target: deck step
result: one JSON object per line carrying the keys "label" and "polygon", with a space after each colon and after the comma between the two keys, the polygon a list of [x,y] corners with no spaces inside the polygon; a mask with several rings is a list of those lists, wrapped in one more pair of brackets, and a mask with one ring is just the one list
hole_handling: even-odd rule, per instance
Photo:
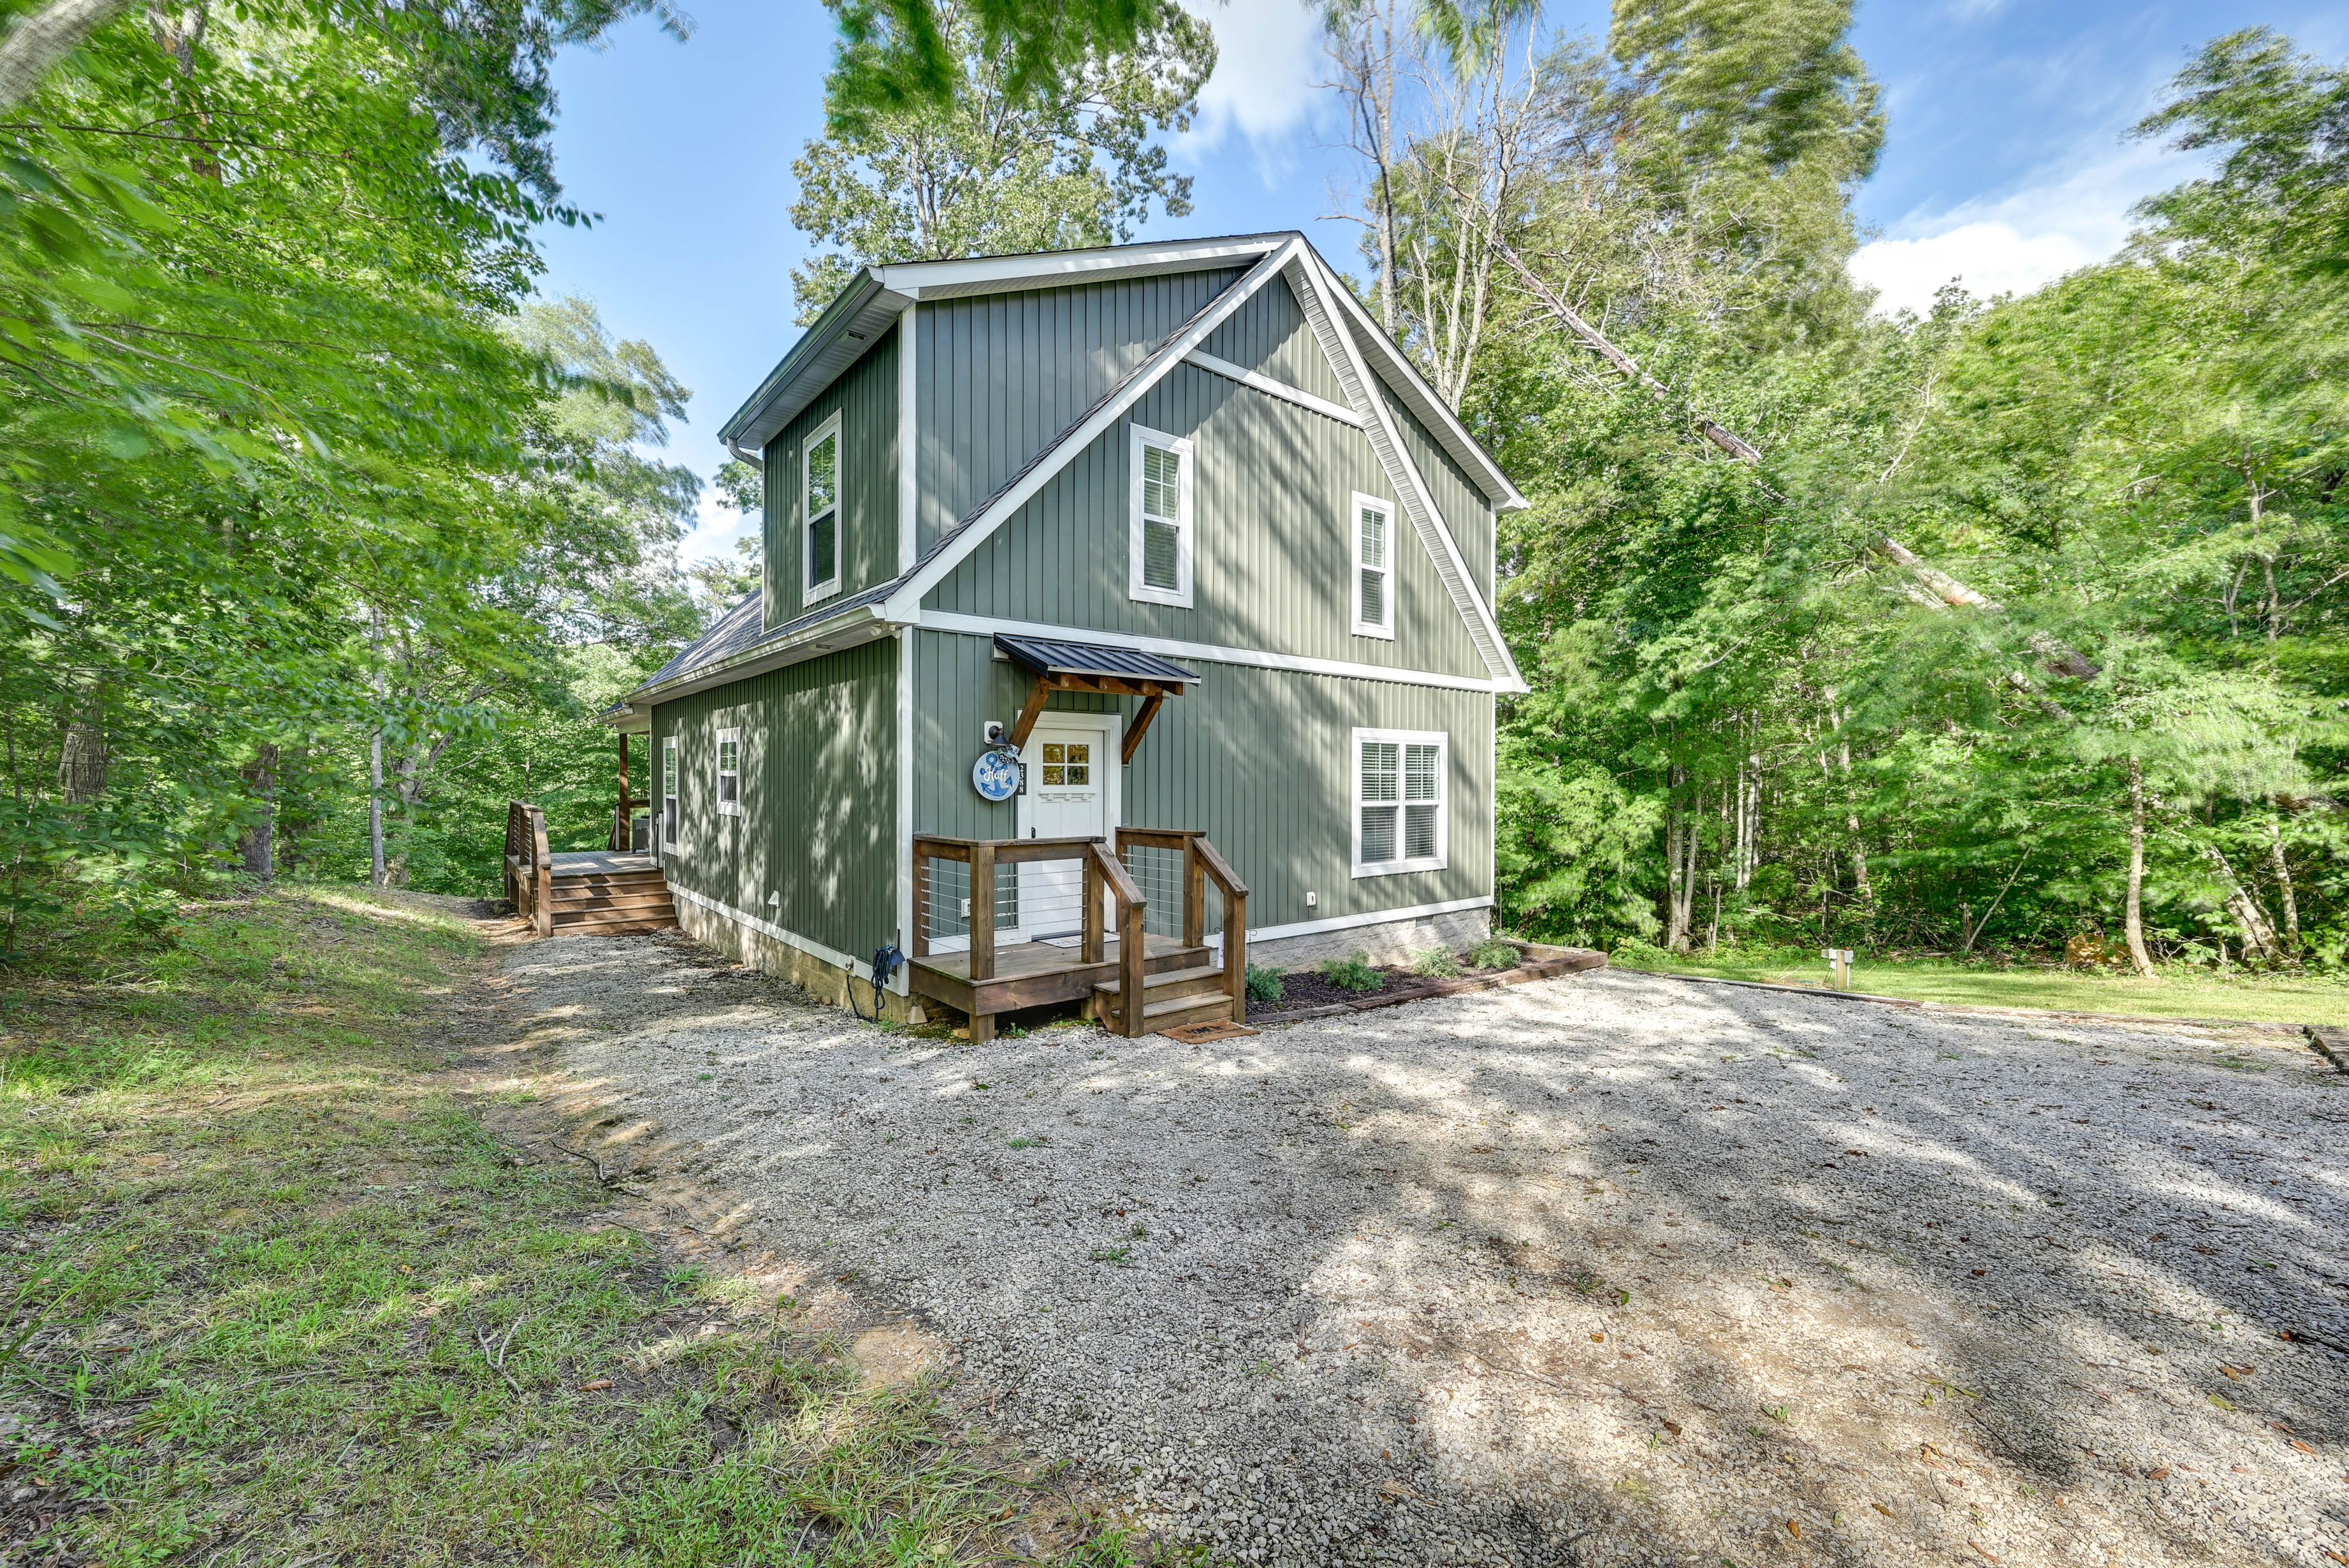
{"label": "deck step", "polygon": [[[1226,973],[1219,965],[1195,965],[1145,974],[1143,985],[1143,1022],[1154,1030],[1195,1020],[1172,1016],[1176,1013],[1198,1013],[1201,1016],[1227,1015],[1230,1006]],[[1113,980],[1093,987],[1094,1014],[1105,1022],[1122,1022],[1123,1015],[1121,984]]]}
{"label": "deck step", "polygon": [[[1226,972],[1218,965],[1195,965],[1179,968],[1145,973],[1143,983],[1145,1001],[1223,990]],[[1095,985],[1095,995],[1114,1007],[1121,995],[1121,981],[1111,980]]]}
{"label": "deck step", "polygon": [[1228,996],[1219,995],[1213,996],[1185,996],[1151,1003],[1145,1006],[1143,1018],[1144,1033],[1156,1033],[1192,1023],[1231,1018],[1232,1005]]}
{"label": "deck step", "polygon": [[607,892],[570,892],[558,886],[549,898],[549,907],[558,912],[569,909],[624,908],[672,903],[670,892],[665,885],[659,885]]}
{"label": "deck step", "polygon": [[552,923],[555,934],[612,934],[676,928],[678,923],[672,912],[644,912],[580,916],[557,916]]}
{"label": "deck step", "polygon": [[559,874],[550,878],[550,889],[558,894],[567,891],[588,892],[608,892],[629,891],[647,888],[664,888],[667,885],[665,876],[657,872],[598,873],[590,875]]}

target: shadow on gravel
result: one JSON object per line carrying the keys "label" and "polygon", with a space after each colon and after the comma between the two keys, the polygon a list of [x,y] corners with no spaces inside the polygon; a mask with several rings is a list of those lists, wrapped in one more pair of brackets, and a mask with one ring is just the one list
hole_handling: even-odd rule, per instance
{"label": "shadow on gravel", "polygon": [[2028,1026],[1617,975],[1582,976],[1196,1047],[1061,1028],[970,1047],[874,1031],[674,939],[556,939],[511,954],[517,1006],[571,1071],[564,1104],[598,1161],[713,1194],[704,1224],[823,1261],[840,1288],[920,1316],[956,1352],[975,1415],[1040,1452],[1075,1461],[1150,1532],[1250,1563],[1764,1563],[2317,1561],[2340,1485],[2349,1384],[2349,1305],[2332,1272],[2343,1252],[2344,1088],[2311,1057],[2208,1031]]}

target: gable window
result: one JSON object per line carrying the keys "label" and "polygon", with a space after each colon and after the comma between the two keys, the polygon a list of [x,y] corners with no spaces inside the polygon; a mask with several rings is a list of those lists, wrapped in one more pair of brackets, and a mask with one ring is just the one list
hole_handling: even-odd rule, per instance
{"label": "gable window", "polygon": [[1355,634],[1393,639],[1392,531],[1393,508],[1391,502],[1356,492],[1350,501],[1353,580],[1353,631]]}
{"label": "gable window", "polygon": [[740,732],[739,728],[722,728],[718,731],[716,792],[717,808],[722,815],[742,816],[740,774]]}
{"label": "gable window", "polygon": [[1193,602],[1193,450],[1191,441],[1135,427],[1132,437],[1132,479],[1131,598],[1189,608]]}
{"label": "gable window", "polygon": [[1448,738],[1444,733],[1357,729],[1352,732],[1354,757],[1353,875],[1363,876],[1444,868],[1447,862],[1447,814]]}
{"label": "gable window", "polygon": [[836,413],[819,427],[803,447],[802,511],[804,521],[803,582],[802,603],[812,603],[838,592],[840,585],[840,418]]}
{"label": "gable window", "polygon": [[662,759],[662,843],[665,848],[674,848],[678,844],[679,830],[679,745],[678,738],[671,736],[664,738]]}

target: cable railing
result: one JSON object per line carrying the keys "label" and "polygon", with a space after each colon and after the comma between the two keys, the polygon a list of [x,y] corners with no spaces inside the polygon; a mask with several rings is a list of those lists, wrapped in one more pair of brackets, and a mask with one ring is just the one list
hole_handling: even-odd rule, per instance
{"label": "cable railing", "polygon": [[1100,838],[973,840],[919,834],[913,842],[914,921],[912,958],[947,987],[943,996],[970,1012],[975,1038],[991,1037],[994,1013],[1081,995],[1114,970],[1119,1028],[1128,1035],[1143,1032],[1143,975],[1154,965],[1198,964],[1212,934],[1222,936],[1225,993],[1237,1019],[1245,1014],[1246,887],[1203,836],[1195,831],[1120,829],[1113,845]]}

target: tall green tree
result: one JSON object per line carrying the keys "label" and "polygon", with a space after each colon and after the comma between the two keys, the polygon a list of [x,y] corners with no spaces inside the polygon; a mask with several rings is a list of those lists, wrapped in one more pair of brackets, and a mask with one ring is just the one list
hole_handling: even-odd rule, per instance
{"label": "tall green tree", "polygon": [[[1190,212],[1190,178],[1171,173],[1158,133],[1186,129],[1216,55],[1207,26],[1174,6],[1146,8],[1151,18],[1114,50],[1091,47],[1050,56],[1049,70],[1016,52],[1007,56],[991,42],[989,8],[958,1],[926,10],[956,67],[949,94],[879,108],[859,98],[858,54],[850,49],[827,82],[830,124],[792,165],[800,191],[788,212],[815,244],[832,247],[792,273],[803,323],[828,303],[858,264],[1096,246],[1127,240],[1155,208],[1175,217]],[[857,8],[839,4],[845,26],[857,25]]]}

